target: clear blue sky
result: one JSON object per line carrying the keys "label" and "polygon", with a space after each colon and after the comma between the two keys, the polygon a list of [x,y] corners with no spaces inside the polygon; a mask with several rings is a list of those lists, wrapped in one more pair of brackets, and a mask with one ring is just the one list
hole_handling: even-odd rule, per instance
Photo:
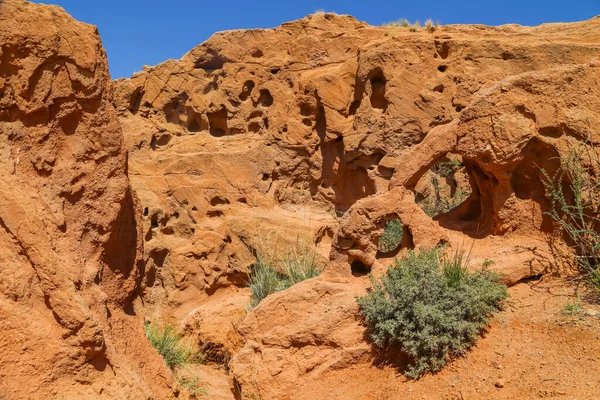
{"label": "clear blue sky", "polygon": [[546,22],[566,22],[584,20],[600,14],[600,0],[418,0],[414,1],[332,0],[220,0],[204,1],[182,0],[175,1],[139,0],[43,0],[35,2],[59,4],[77,19],[98,26],[109,60],[110,71],[113,78],[128,77],[146,65],[155,65],[170,58],[178,59],[192,48],[206,40],[216,31],[245,28],[265,28],[277,26],[284,22],[300,18],[317,10],[332,11],[341,14],[350,14],[373,25],[377,25],[402,18],[413,20],[437,19],[442,24],[467,23],[480,23],[490,25],[513,23],[524,25],[536,25]]}

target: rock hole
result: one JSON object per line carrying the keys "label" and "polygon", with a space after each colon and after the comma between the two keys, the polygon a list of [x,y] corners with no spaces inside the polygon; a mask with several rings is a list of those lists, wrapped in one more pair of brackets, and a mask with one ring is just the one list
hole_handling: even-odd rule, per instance
{"label": "rock hole", "polygon": [[219,210],[210,210],[207,212],[207,216],[211,218],[220,217],[224,215],[223,211]]}
{"label": "rock hole", "polygon": [[447,71],[447,65],[441,65],[437,67],[438,71],[443,73]]}
{"label": "rock hole", "polygon": [[461,111],[465,108],[461,105],[457,105],[455,108],[455,111],[458,112],[463,112]]}
{"label": "rock hole", "polygon": [[370,268],[361,261],[357,259],[351,262],[351,272],[353,276],[358,277],[365,276],[369,274],[370,272]]}
{"label": "rock hole", "polygon": [[433,89],[434,93],[435,92],[443,93],[444,89],[444,85],[442,84],[440,84],[436,86]]}
{"label": "rock hole", "polygon": [[239,96],[240,100],[244,101],[247,100],[255,86],[255,83],[251,80],[247,80],[243,85],[242,90]]}
{"label": "rock hole", "polygon": [[270,70],[271,74],[275,75],[279,73],[280,72],[280,68],[274,68]]}
{"label": "rock hole", "polygon": [[257,58],[263,57],[263,52],[259,49],[255,49],[251,54],[252,57]]}
{"label": "rock hole", "polygon": [[143,216],[148,216],[149,211],[148,207],[145,207],[144,209]]}
{"label": "rock hole", "polygon": [[437,53],[442,59],[446,59],[448,57],[449,53],[449,43],[446,41],[441,41],[435,40],[434,43]]}
{"label": "rock hole", "polygon": [[552,127],[547,127],[539,128],[538,132],[539,132],[540,135],[552,138],[559,138],[563,133],[561,129],[559,127],[551,126]]}
{"label": "rock hole", "polygon": [[192,209],[192,211],[197,211],[197,207],[195,206],[193,206]]}
{"label": "rock hole", "polygon": [[230,204],[229,200],[226,198],[222,196],[214,196],[210,201],[211,206],[225,205]]}
{"label": "rock hole", "polygon": [[261,127],[261,126],[258,122],[254,121],[248,125],[248,129],[250,132],[257,133],[260,131]]}
{"label": "rock hole", "polygon": [[309,118],[305,118],[301,120],[303,121],[302,122],[305,126],[312,127],[312,122]]}
{"label": "rock hole", "polygon": [[371,98],[370,96],[371,106],[374,108],[381,109],[385,111],[388,103],[385,97],[386,85],[387,81],[385,77],[381,68],[377,68],[369,73],[368,78],[370,82],[371,86]]}
{"label": "rock hole", "polygon": [[270,177],[271,176],[267,173],[263,173],[265,174],[262,174],[262,181],[268,181]]}
{"label": "rock hole", "polygon": [[260,92],[259,100],[258,100],[261,105],[265,107],[270,107],[273,103],[273,98],[268,89],[261,89]]}
{"label": "rock hole", "polygon": [[210,134],[214,137],[220,137],[224,136],[228,133],[227,114],[227,110],[223,107],[216,112],[206,113],[209,121],[209,130]]}
{"label": "rock hole", "polygon": [[469,177],[461,158],[459,155],[449,154],[436,161],[430,168],[419,180],[414,189],[415,193],[415,201],[428,216],[435,218],[439,215],[449,212],[463,203],[471,194],[472,190]]}

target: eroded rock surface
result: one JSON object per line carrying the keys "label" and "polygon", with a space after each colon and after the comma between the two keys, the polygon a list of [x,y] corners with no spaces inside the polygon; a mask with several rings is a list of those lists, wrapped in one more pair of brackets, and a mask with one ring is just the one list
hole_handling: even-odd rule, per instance
{"label": "eroded rock surface", "polygon": [[[171,60],[116,83],[115,103],[126,137],[132,183],[143,204],[146,278],[143,296],[150,316],[193,324],[194,319],[211,323],[203,314],[212,307],[211,296],[240,296],[256,249],[283,251],[301,238],[318,246],[331,262],[322,276],[268,297],[238,325],[239,313],[231,312],[243,345],[230,363],[235,384],[244,396],[254,393],[264,398],[295,398],[294,391],[303,380],[316,379],[321,373],[368,362],[372,354],[356,315],[356,297],[369,286],[367,272],[380,273],[389,265],[391,255],[378,253],[378,241],[389,218],[400,218],[405,228],[405,248],[449,243],[456,248],[473,245],[473,264],[489,259],[508,284],[553,270],[554,260],[549,240],[553,227],[545,213],[549,207],[540,178],[540,167],[552,174],[558,166],[558,157],[587,140],[598,142],[598,56],[600,48],[600,17],[580,23],[523,27],[445,26],[438,30],[413,32],[399,27],[373,27],[347,16],[320,13],[268,30],[220,32],[177,61]],[[419,183],[435,163],[448,156],[459,157],[470,185],[464,202],[449,212],[430,218],[418,203]],[[197,340],[220,341],[226,348],[235,348],[230,331],[205,327]],[[244,303],[229,300],[232,310]]]}
{"label": "eroded rock surface", "polygon": [[140,284],[143,241],[138,232],[136,201],[129,188],[121,128],[111,101],[111,83],[105,54],[95,27],[76,22],[60,7],[39,5],[19,0],[0,1],[0,266],[0,397],[4,399],[76,398],[135,399],[168,396],[170,380],[166,367],[145,339],[142,322],[132,303]]}

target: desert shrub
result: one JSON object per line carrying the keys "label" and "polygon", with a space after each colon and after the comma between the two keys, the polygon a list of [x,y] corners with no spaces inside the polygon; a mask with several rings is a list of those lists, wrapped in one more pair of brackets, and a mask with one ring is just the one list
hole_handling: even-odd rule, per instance
{"label": "desert shrub", "polygon": [[167,325],[161,327],[154,323],[147,323],[145,326],[145,333],[153,347],[157,350],[162,357],[169,368],[173,369],[187,363],[194,362],[200,362],[201,358],[197,352],[195,352],[193,347],[184,341],[182,335],[176,332],[175,328],[171,325]]}
{"label": "desert shrub", "polygon": [[402,242],[403,236],[403,229],[401,221],[398,219],[392,219],[394,220],[387,221],[385,225],[383,235],[379,238],[378,245],[378,250],[385,253],[395,250]]}
{"label": "desert shrub", "polygon": [[191,398],[199,399],[202,396],[208,396],[208,392],[206,388],[198,386],[198,382],[199,378],[198,377],[194,377],[178,376],[177,381],[181,386],[187,390]]}
{"label": "desert shrub", "polygon": [[577,315],[582,313],[583,309],[581,305],[581,298],[578,296],[576,300],[572,302],[567,302],[564,306],[561,312],[565,315]]}
{"label": "desert shrub", "polygon": [[546,194],[551,202],[551,210],[547,212],[570,239],[577,263],[585,274],[588,282],[600,298],[600,235],[599,231],[600,225],[600,181],[597,174],[600,167],[600,158],[594,146],[583,146],[571,151],[565,158],[561,159],[561,164],[556,173],[552,176],[542,169]]}
{"label": "desert shrub", "polygon": [[431,217],[448,212],[459,205],[470,195],[471,191],[466,189],[458,189],[451,197],[446,197],[441,195],[440,177],[455,180],[455,175],[464,165],[457,159],[449,159],[451,160],[436,163],[431,171],[435,172],[431,176],[431,181],[434,191],[432,195],[420,201],[419,205],[427,215]]}
{"label": "desert shrub", "polygon": [[315,249],[301,248],[289,252],[283,257],[279,259],[267,256],[262,252],[257,253],[257,261],[251,269],[247,284],[251,290],[252,298],[251,307],[254,307],[267,296],[274,293],[288,288],[293,285],[305,280],[318,276],[323,271],[323,266],[319,257]]}
{"label": "desert shrub", "polygon": [[497,281],[497,276],[483,269],[470,273],[467,268],[468,257],[464,257],[463,252],[456,252],[454,258],[445,260],[441,255],[442,248],[435,248],[430,250],[410,251],[407,257],[396,261],[382,277],[380,282],[371,277],[373,288],[368,294],[358,299],[360,313],[364,319],[369,331],[370,337],[376,345],[385,349],[389,346],[395,345],[410,358],[406,373],[408,377],[417,378],[428,372],[438,371],[453,357],[464,353],[475,343],[483,329],[489,324],[492,314],[499,310],[502,300],[508,296],[505,286]]}

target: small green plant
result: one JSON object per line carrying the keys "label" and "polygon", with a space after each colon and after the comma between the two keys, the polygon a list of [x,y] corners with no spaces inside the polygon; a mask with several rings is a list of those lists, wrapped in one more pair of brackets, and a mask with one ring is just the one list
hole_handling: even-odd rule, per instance
{"label": "small green plant", "polygon": [[323,271],[323,266],[319,257],[315,249],[303,248],[291,251],[282,258],[278,260],[267,256],[262,252],[257,253],[257,261],[252,268],[247,284],[251,290],[252,298],[251,307],[255,307],[261,301],[269,295],[288,288],[293,285],[305,280],[318,276]]}
{"label": "small green plant", "polygon": [[439,247],[428,250],[410,251],[405,259],[397,260],[385,273],[380,282],[371,277],[373,287],[371,292],[358,299],[359,311],[366,323],[370,336],[374,343],[384,349],[396,344],[410,359],[406,375],[415,379],[428,372],[438,371],[453,357],[464,353],[474,344],[483,330],[490,322],[492,314],[500,309],[501,303],[508,295],[505,285],[498,282],[496,275],[483,269],[472,273],[467,270],[468,257],[461,251],[455,253],[454,257],[445,261],[441,254],[443,249]]}
{"label": "small green plant", "polygon": [[378,250],[385,253],[395,250],[402,242],[403,236],[403,229],[401,221],[398,219],[392,219],[394,220],[387,221],[385,225],[383,234],[380,238],[378,244]]}
{"label": "small green plant", "polygon": [[562,310],[563,315],[578,315],[582,313],[583,309],[581,305],[581,299],[579,295],[578,295],[576,300],[574,302],[570,302],[568,301],[564,306]]}
{"label": "small green plant", "polygon": [[169,368],[173,369],[187,363],[194,362],[202,362],[198,352],[195,352],[193,347],[184,341],[182,335],[177,333],[175,329],[172,325],[168,325],[160,327],[153,323],[147,323],[145,326],[145,333],[153,347],[157,350],[162,357]]}
{"label": "small green plant", "polygon": [[[586,275],[587,281],[600,298],[600,185],[600,180],[594,171],[598,171],[600,167],[600,158],[594,146],[583,145],[579,148],[570,151],[565,158],[561,159],[561,165],[552,177],[542,168],[543,181],[547,195],[552,205],[551,210],[547,212],[572,242],[577,264]],[[584,167],[584,161],[588,163]]]}
{"label": "small green plant", "polygon": [[178,383],[189,392],[190,396],[197,399],[202,396],[208,396],[208,392],[206,388],[202,387],[198,387],[198,377],[190,377],[180,376],[176,379]]}

